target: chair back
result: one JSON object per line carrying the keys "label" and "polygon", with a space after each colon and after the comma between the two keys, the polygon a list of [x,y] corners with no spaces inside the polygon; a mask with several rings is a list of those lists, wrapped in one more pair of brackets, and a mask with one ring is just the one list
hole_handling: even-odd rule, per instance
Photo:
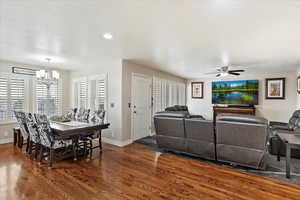
{"label": "chair back", "polygon": [[289,120],[288,127],[289,129],[294,131],[296,128],[300,128],[300,110],[296,110],[293,114],[291,118]]}
{"label": "chair back", "polygon": [[83,108],[79,108],[79,109],[77,113],[76,118],[77,120],[81,120],[82,117],[85,109]]}
{"label": "chair back", "polygon": [[89,121],[96,123],[103,123],[105,118],[105,110],[97,110],[93,112],[90,116]]}
{"label": "chair back", "polygon": [[36,114],[34,114],[37,125],[37,129],[39,134],[40,139],[40,143],[43,145],[47,147],[50,147],[53,140],[53,134],[51,129],[50,124],[48,120],[46,115]]}
{"label": "chair back", "polygon": [[75,119],[76,117],[77,108],[73,108],[75,109],[71,109],[66,115],[67,117],[71,119]]}
{"label": "chair back", "polygon": [[90,110],[91,109],[84,109],[83,114],[81,118],[81,120],[85,121],[89,120]]}
{"label": "chair back", "polygon": [[21,131],[21,133],[24,139],[27,139],[29,135],[28,130],[26,123],[26,116],[25,112],[15,111],[14,110],[14,114],[16,118]]}
{"label": "chair back", "polygon": [[238,164],[244,166],[250,167],[258,169],[265,169],[265,156],[267,149],[267,144],[269,131],[268,126],[268,122],[266,119],[259,117],[247,115],[227,114],[221,114],[217,116],[216,125],[216,141],[217,159],[221,161]]}
{"label": "chair back", "polygon": [[39,144],[40,143],[40,139],[38,130],[36,121],[33,115],[34,114],[28,113],[26,115],[26,122],[28,130],[30,136],[30,140],[35,143]]}

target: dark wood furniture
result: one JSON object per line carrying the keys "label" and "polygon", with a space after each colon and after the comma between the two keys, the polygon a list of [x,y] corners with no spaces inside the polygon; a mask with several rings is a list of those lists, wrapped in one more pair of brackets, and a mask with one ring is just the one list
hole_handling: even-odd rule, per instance
{"label": "dark wood furniture", "polygon": [[[51,121],[50,125],[56,135],[61,138],[72,138],[73,142],[73,144],[76,146],[73,148],[77,148],[80,137],[84,136],[88,136],[95,131],[100,131],[99,140],[99,146],[94,147],[94,148],[99,147],[100,151],[102,151],[102,144],[101,133],[102,129],[106,129],[108,128],[110,124],[108,123],[104,123],[98,124],[100,123],[84,122],[78,122],[81,124],[77,125],[69,125],[73,123],[71,122],[65,122],[67,123],[57,122]],[[75,150],[74,153],[74,160],[77,160],[77,155]],[[76,121],[72,121],[75,122],[76,124]]]}
{"label": "dark wood furniture", "polygon": [[213,109],[213,117],[214,123],[216,120],[216,116],[219,114],[225,113],[236,114],[242,114],[251,115],[255,115],[255,107],[226,107],[218,106],[214,106]]}
{"label": "dark wood furniture", "polygon": [[15,127],[13,130],[13,138],[14,136],[13,140],[13,144],[20,148],[22,148],[24,143],[24,139],[21,133],[21,131],[19,127]]}
{"label": "dark wood furniture", "polygon": [[[99,146],[92,147],[95,148],[99,148],[101,152],[102,150],[102,144],[101,133],[102,129],[106,129],[108,128],[110,124],[108,123],[101,123],[103,124],[95,123],[84,123],[80,126],[76,126],[66,125],[66,123],[56,122],[51,121],[50,125],[54,132],[55,133],[60,137],[65,138],[72,138],[75,142],[76,145],[78,145],[78,141],[81,135],[82,136],[91,134],[91,132],[96,131],[100,131],[99,140]],[[23,137],[21,133],[20,128],[17,127],[13,129],[14,137],[14,145],[16,145],[20,148],[22,148],[24,141]],[[74,155],[74,159],[76,160],[78,155]]]}
{"label": "dark wood furniture", "polygon": [[[278,133],[277,133],[280,138],[284,143],[285,141],[286,147],[286,177],[289,178],[290,178],[290,168],[291,162],[290,164],[291,156],[291,149],[300,149],[300,134],[298,134],[284,133],[279,131]],[[278,154],[278,160],[280,160],[280,154]]]}

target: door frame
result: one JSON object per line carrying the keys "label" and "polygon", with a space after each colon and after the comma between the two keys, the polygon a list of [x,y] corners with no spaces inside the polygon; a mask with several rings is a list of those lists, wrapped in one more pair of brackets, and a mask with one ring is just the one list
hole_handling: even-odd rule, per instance
{"label": "door frame", "polygon": [[149,116],[149,127],[148,134],[150,137],[152,133],[151,128],[151,122],[152,104],[152,76],[149,76],[144,74],[136,73],[132,73],[131,76],[131,104],[130,108],[131,116],[131,140],[134,141],[134,118],[133,107],[134,99],[133,101],[134,95],[134,87],[133,82],[135,77],[139,77],[144,78],[149,80],[150,85],[148,93],[149,91],[149,111],[150,109]]}

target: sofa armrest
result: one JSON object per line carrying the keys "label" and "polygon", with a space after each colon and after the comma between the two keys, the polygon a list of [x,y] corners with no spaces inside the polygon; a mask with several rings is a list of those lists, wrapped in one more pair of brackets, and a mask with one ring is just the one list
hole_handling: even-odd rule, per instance
{"label": "sofa armrest", "polygon": [[197,118],[205,120],[205,118],[201,115],[190,115],[189,118],[193,118],[191,119]]}
{"label": "sofa armrest", "polygon": [[299,135],[300,137],[300,128],[298,128],[294,130],[284,129],[278,129],[277,128],[276,133],[278,133],[281,134],[279,133],[288,134]]}
{"label": "sofa armrest", "polygon": [[288,125],[288,123],[274,121],[270,121],[269,124],[271,126],[282,126],[285,127],[283,126],[287,127]]}
{"label": "sofa armrest", "polygon": [[269,126],[272,128],[270,129],[277,130],[286,130],[288,131],[289,129],[288,127],[288,123],[278,122],[274,121],[270,121]]}

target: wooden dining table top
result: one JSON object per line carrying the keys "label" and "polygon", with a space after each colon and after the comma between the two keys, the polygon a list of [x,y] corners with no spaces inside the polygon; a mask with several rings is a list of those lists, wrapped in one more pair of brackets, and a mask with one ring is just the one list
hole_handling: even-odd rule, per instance
{"label": "wooden dining table top", "polygon": [[50,125],[52,129],[54,132],[55,133],[60,136],[71,136],[81,134],[85,134],[91,133],[91,131],[106,129],[110,126],[110,123],[102,123],[84,122],[78,121],[62,122],[50,121]]}

